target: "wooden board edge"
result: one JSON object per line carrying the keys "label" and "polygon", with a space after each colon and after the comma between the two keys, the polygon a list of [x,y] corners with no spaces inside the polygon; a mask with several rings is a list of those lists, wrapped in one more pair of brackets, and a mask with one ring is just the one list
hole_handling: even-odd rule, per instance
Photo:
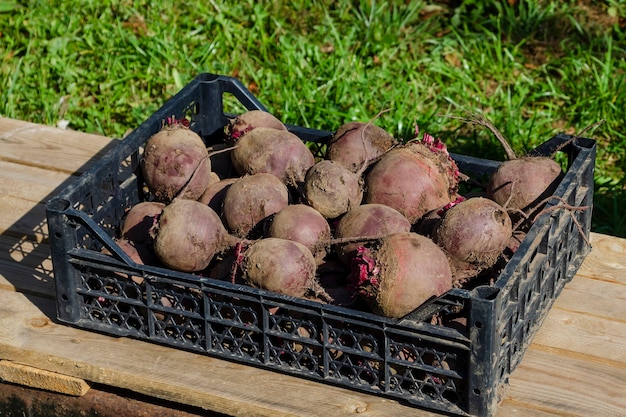
{"label": "wooden board edge", "polygon": [[91,383],[79,378],[37,368],[7,360],[0,360],[0,381],[8,382],[33,388],[74,396],[82,396],[88,392],[91,387]]}

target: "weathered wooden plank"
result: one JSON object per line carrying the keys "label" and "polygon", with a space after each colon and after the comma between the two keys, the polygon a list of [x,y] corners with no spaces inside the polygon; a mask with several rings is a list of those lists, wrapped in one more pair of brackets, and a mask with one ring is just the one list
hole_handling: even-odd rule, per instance
{"label": "weathered wooden plank", "polygon": [[90,389],[91,385],[82,379],[44,370],[13,362],[4,360],[0,360],[0,380],[3,381],[59,393],[75,396],[82,396]]}
{"label": "weathered wooden plank", "polygon": [[510,411],[510,416],[517,416],[521,414],[512,410],[523,409],[523,416],[534,409],[537,416],[545,415],[558,416],[618,416],[626,414],[626,396],[624,396],[624,379],[626,368],[587,360],[583,357],[573,357],[563,356],[561,352],[543,351],[530,347],[521,363],[512,375],[506,397],[501,404],[501,409]]}
{"label": "weathered wooden plank", "polygon": [[[120,388],[127,389],[154,397],[237,416],[346,416],[356,414],[367,416],[435,416],[439,414],[403,406],[393,401],[200,355],[127,338],[114,338],[53,323],[50,318],[54,313],[54,304],[49,300],[26,298],[21,294],[0,292],[0,358],[26,363],[30,366]],[[586,416],[598,409],[606,416],[623,406],[624,399],[614,394],[621,387],[616,382],[626,374],[626,369],[587,360],[583,357],[563,356],[560,351],[537,350],[531,346],[520,366],[511,377],[511,384],[498,411],[498,416],[524,417],[550,415]],[[603,381],[613,386],[606,390]],[[582,399],[572,398],[572,391]]]}
{"label": "weathered wooden plank", "polygon": [[438,414],[408,408],[394,401],[234,363],[127,338],[115,338],[56,324],[50,320],[54,313],[54,303],[50,300],[26,297],[20,293],[0,291],[0,359],[15,361],[37,368],[60,373],[89,381],[132,390],[147,395],[216,411],[235,416],[348,416],[358,413],[364,416],[405,416],[409,413],[424,416],[434,416]]}
{"label": "weathered wooden plank", "polygon": [[2,177],[0,184],[0,193],[3,197],[0,201],[0,233],[16,236],[30,236],[41,242],[47,235],[47,226],[45,222],[45,203],[62,189],[75,179],[74,174],[82,173],[118,142],[109,138],[46,126],[0,117],[0,170]]}
{"label": "weathered wooden plank", "polygon": [[0,235],[0,291],[17,291],[49,298],[54,298],[53,268],[48,245],[39,243],[26,238],[17,239],[11,236]]}
{"label": "weathered wooden plank", "polygon": [[141,417],[226,417],[220,414],[210,413],[200,409],[173,404],[150,397],[142,396],[133,392],[95,384],[85,395],[79,397],[66,395],[27,387],[23,385],[0,383],[0,414],[4,417],[14,416],[63,417],[89,416],[108,417],[132,416]]}
{"label": "weathered wooden plank", "polygon": [[43,241],[47,236],[47,226],[45,222],[45,204],[49,200],[77,177],[66,173],[0,160],[0,173],[1,171],[0,194],[4,196],[0,200],[0,233],[19,237],[28,236],[37,241]]}
{"label": "weathered wooden plank", "polygon": [[49,170],[72,174],[86,170],[117,142],[106,137],[69,130],[65,130],[54,127],[31,123],[19,120],[0,117],[0,146],[2,150],[0,159]]}
{"label": "weathered wooden plank", "polygon": [[592,246],[595,250],[592,250],[585,260],[578,272],[579,275],[600,280],[616,282],[626,285],[626,239],[605,235],[595,233],[591,233],[590,239]]}
{"label": "weathered wooden plank", "polygon": [[9,196],[0,199],[0,229],[0,234],[17,237],[17,238],[26,237],[35,241],[41,242],[48,238],[48,229],[46,221],[45,204],[26,200]]}
{"label": "weathered wooden plank", "polygon": [[33,201],[40,202],[68,178],[73,179],[75,176],[70,176],[66,173],[29,165],[25,165],[19,162],[13,162],[0,159],[0,169],[2,169],[2,176],[3,180],[0,189],[3,194],[16,196]]}
{"label": "weathered wooden plank", "polygon": [[10,196],[33,202],[45,202],[65,186],[67,181],[73,181],[76,177],[60,172],[43,169],[18,163],[0,160],[0,172],[2,172],[2,180],[0,183],[0,193],[4,196]]}
{"label": "weathered wooden plank", "polygon": [[[598,363],[603,363],[622,368],[626,371],[626,320],[622,318],[611,319],[568,310],[564,310],[555,306],[551,311],[533,340],[533,344],[538,348],[551,350],[555,352],[560,352],[563,357],[581,358]],[[612,303],[617,303],[622,301],[616,300]]]}
{"label": "weathered wooden plank", "polygon": [[601,319],[618,320],[626,321],[626,285],[617,282],[594,279],[579,275],[569,283],[565,287],[555,303],[554,307],[562,310],[581,313]]}

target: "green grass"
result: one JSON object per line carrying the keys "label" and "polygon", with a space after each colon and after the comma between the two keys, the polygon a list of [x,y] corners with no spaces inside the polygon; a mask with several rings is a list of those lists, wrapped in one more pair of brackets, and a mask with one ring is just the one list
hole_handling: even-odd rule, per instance
{"label": "green grass", "polygon": [[398,137],[409,138],[415,125],[444,138],[451,151],[497,159],[505,158],[501,148],[487,131],[470,127],[448,116],[461,116],[469,112],[482,113],[502,131],[518,153],[524,153],[558,132],[574,133],[604,118],[606,123],[589,134],[598,140],[593,230],[626,237],[625,211],[626,134],[624,127],[626,100],[626,1],[588,2],[517,1],[474,1],[454,2],[326,0],[203,2],[109,1],[82,0],[78,1],[0,1],[0,115],[53,125],[65,119],[72,129],[118,137],[139,124],[200,71],[237,76],[274,113],[287,123],[333,130],[346,120],[368,120],[389,108],[376,122]]}

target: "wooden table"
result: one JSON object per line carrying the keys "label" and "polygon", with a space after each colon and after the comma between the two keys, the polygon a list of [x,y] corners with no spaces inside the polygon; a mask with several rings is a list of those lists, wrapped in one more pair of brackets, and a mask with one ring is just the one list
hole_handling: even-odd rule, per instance
{"label": "wooden table", "polygon": [[[55,320],[54,283],[46,236],[45,202],[95,161],[117,141],[108,138],[0,117],[0,373],[0,387],[24,385],[86,399],[95,384],[147,395],[145,402],[167,400],[172,410],[192,406],[206,414],[213,412],[236,416],[387,416],[433,416],[437,414],[401,405],[394,401],[127,338],[116,338],[57,324]],[[564,289],[511,379],[499,409],[498,416],[626,416],[626,240],[593,233],[591,239],[593,248],[576,276]]]}

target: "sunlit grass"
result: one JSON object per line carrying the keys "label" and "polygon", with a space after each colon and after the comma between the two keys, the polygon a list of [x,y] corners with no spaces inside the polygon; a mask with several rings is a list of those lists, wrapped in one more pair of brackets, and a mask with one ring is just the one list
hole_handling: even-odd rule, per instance
{"label": "sunlit grass", "polygon": [[500,1],[465,1],[453,8],[452,2],[348,0],[242,1],[182,2],[173,7],[167,2],[145,1],[56,1],[0,2],[0,115],[52,125],[65,120],[72,129],[118,137],[135,127],[201,71],[237,76],[270,110],[287,123],[333,130],[347,120],[369,120],[388,108],[375,122],[400,138],[410,138],[415,127],[440,135],[452,151],[502,160],[504,152],[487,130],[470,127],[450,117],[472,112],[485,114],[510,141],[516,152],[523,154],[558,132],[574,133],[604,118],[607,123],[590,133],[598,142],[596,209],[593,228],[608,233],[625,235],[624,216],[618,210],[625,205],[626,137],[624,129],[626,50],[626,0],[599,2],[517,1],[515,7]]}

